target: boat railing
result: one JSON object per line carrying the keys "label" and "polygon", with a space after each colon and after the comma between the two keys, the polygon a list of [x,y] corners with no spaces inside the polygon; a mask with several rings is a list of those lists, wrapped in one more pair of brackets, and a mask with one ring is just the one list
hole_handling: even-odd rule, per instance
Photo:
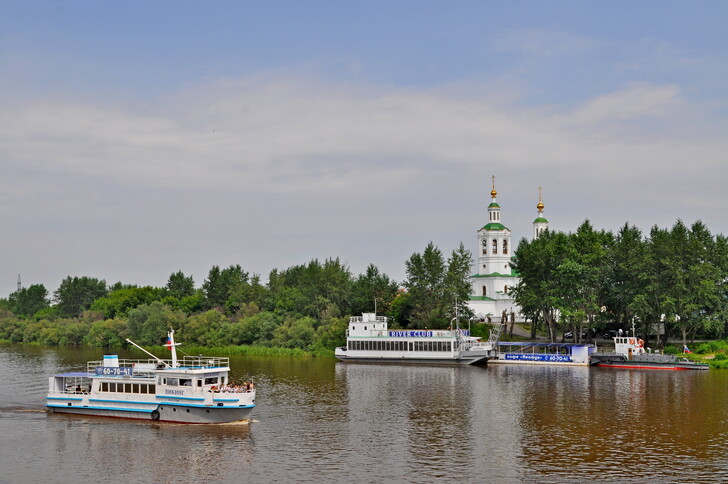
{"label": "boat railing", "polygon": [[[158,360],[149,358],[151,359],[118,359],[118,367],[123,368],[134,368],[134,373],[152,372],[159,368],[163,365],[168,368],[172,366],[172,360]],[[90,374],[96,374],[96,368],[104,367],[104,360],[87,361],[87,372]]]}
{"label": "boat railing", "polygon": [[[134,368],[134,374],[140,375],[145,374],[153,374],[156,370],[172,368],[172,360],[151,359],[118,359],[118,367],[123,368]],[[178,361],[178,368],[190,368],[194,369],[207,368],[225,368],[229,367],[229,357],[197,356],[186,356]],[[96,373],[96,368],[104,367],[104,360],[87,361],[87,371],[90,376]]]}
{"label": "boat railing", "polygon": [[365,322],[365,320],[363,316],[352,316],[350,319],[350,323],[362,323],[367,322],[367,323],[371,322],[378,323],[386,323],[387,321],[387,317],[385,316],[376,316],[374,320],[370,319],[372,318],[367,318]]}
{"label": "boat railing", "polygon": [[229,357],[217,357],[205,356],[199,355],[201,356],[184,356],[179,362],[179,366],[187,368],[218,368],[229,367]]}

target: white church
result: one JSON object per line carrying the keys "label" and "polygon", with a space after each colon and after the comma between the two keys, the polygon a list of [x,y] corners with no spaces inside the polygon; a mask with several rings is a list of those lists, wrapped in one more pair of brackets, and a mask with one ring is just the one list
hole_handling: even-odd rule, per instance
{"label": "white church", "polygon": [[[519,321],[523,320],[520,309],[511,295],[511,288],[517,285],[519,279],[511,268],[510,263],[514,248],[511,242],[511,231],[501,223],[501,209],[496,199],[495,178],[494,176],[491,194],[492,201],[488,206],[488,223],[477,231],[477,272],[471,276],[471,284],[472,290],[468,305],[478,317],[486,318],[491,317],[493,321],[499,321],[505,311],[509,319],[513,317]],[[538,215],[533,224],[533,237],[537,238],[548,226],[548,221],[543,215],[544,205],[541,198],[541,191],[539,187],[539,200],[537,205]]]}

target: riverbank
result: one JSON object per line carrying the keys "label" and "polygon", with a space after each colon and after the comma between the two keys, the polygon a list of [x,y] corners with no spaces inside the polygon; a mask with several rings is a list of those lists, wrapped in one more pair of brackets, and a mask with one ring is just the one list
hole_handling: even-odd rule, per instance
{"label": "riverbank", "polygon": [[[318,349],[314,351],[308,351],[298,348],[273,347],[265,346],[235,345],[208,347],[197,345],[185,345],[178,347],[178,353],[191,355],[204,354],[211,356],[247,356],[280,357],[321,358],[334,358],[334,350],[326,349]],[[132,346],[128,345],[99,347],[90,345],[48,345],[40,343],[17,343],[7,340],[0,339],[0,345],[27,347],[39,347],[82,348],[90,350],[97,349],[106,353],[118,351],[122,349],[136,351]],[[144,348],[163,359],[170,351],[164,346],[153,345]]]}

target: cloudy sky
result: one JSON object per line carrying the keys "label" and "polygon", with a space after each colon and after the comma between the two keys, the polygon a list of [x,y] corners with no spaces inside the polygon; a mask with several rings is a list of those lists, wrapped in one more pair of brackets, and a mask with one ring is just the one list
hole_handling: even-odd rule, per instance
{"label": "cloudy sky", "polygon": [[495,175],[503,222],[513,231],[513,241],[530,236],[540,185],[552,229],[572,231],[587,217],[598,228],[616,230],[627,221],[643,229],[702,219],[714,233],[728,233],[728,3],[720,1],[511,2],[451,1],[96,2],[82,1],[31,2],[6,0],[0,20],[0,298],[15,290],[18,272],[26,285],[42,282],[52,293],[66,275],[93,276],[112,282],[164,285],[170,273],[181,270],[201,284],[211,266],[237,264],[266,278],[269,270],[337,256],[357,275],[371,262],[399,281],[405,277],[404,261],[431,241],[448,253],[462,241],[474,251],[477,229],[486,223],[491,177]]}

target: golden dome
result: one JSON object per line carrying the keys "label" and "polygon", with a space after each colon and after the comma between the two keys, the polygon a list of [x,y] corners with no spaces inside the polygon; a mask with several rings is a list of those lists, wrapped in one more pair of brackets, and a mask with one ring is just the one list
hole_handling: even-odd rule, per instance
{"label": "golden dome", "polygon": [[492,198],[496,198],[497,194],[497,192],[495,188],[495,177],[493,174],[492,179],[492,187],[491,196]]}
{"label": "golden dome", "polygon": [[540,200],[538,204],[537,203],[537,208],[539,212],[543,210],[544,206],[544,205]]}

